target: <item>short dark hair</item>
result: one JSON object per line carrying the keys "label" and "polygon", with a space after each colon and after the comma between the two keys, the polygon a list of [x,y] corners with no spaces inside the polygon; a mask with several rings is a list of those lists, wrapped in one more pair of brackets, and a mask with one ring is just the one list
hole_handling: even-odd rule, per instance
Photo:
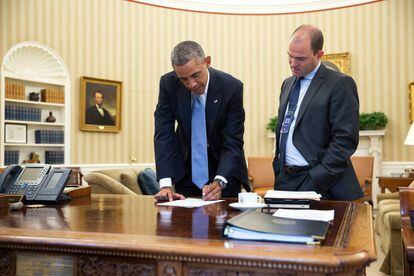
{"label": "short dark hair", "polygon": [[185,41],[181,42],[175,46],[171,53],[171,59],[172,65],[181,66],[186,64],[186,63],[194,58],[196,58],[200,61],[204,59],[205,58],[205,54],[202,48],[197,42],[191,41]]}
{"label": "short dark hair", "polygon": [[310,37],[311,41],[311,48],[314,54],[317,54],[323,47],[324,40],[322,31],[318,28],[316,26],[304,24],[295,29],[296,30],[292,33],[291,37],[297,32],[300,30],[306,30],[308,33]]}

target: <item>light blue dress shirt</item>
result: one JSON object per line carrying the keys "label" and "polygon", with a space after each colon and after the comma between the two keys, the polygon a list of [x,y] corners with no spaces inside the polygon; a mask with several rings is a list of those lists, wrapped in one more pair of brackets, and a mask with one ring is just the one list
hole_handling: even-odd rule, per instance
{"label": "light blue dress shirt", "polygon": [[[305,76],[301,83],[301,87],[298,100],[297,107],[294,114],[294,118],[289,131],[286,144],[286,151],[285,162],[286,166],[306,166],[310,164],[306,160],[293,144],[292,138],[295,128],[296,124],[296,120],[304,97],[312,81],[312,80],[320,66],[320,61],[319,63],[312,72]],[[287,113],[288,108],[286,108]],[[286,112],[285,115],[286,117]]]}

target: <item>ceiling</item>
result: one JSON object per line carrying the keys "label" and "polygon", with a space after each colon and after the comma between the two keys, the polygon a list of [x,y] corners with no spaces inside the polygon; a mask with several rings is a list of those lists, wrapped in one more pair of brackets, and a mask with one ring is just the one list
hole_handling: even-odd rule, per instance
{"label": "ceiling", "polygon": [[383,0],[219,0],[221,1],[213,0],[127,0],[133,2],[168,8],[182,10],[211,13],[234,14],[256,15],[265,14],[280,14],[299,13],[326,10],[341,8],[376,2]]}

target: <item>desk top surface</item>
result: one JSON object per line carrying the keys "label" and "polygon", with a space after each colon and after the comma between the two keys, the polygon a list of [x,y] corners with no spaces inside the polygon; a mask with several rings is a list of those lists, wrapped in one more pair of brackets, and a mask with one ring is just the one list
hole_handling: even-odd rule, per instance
{"label": "desk top surface", "polygon": [[[67,204],[34,208],[25,208],[21,211],[7,212],[7,210],[0,211],[0,247],[11,247],[37,250],[39,247],[70,250],[88,250],[137,253],[193,256],[197,258],[227,258],[273,262],[280,261],[300,263],[315,263],[332,266],[347,264],[355,265],[363,263],[367,264],[376,259],[372,225],[372,215],[370,206],[365,204],[356,204],[352,226],[348,230],[348,240],[346,246],[336,246],[332,243],[323,246],[265,242],[236,241],[222,238],[221,233],[226,220],[241,212],[228,206],[231,200],[198,208],[161,207],[156,205],[152,196],[98,195],[92,195],[91,198],[76,198]],[[328,202],[324,208],[329,208],[341,203]]]}

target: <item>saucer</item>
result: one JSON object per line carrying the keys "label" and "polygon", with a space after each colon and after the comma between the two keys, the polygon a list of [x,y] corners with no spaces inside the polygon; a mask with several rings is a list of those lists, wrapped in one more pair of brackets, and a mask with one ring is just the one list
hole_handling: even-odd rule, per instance
{"label": "saucer", "polygon": [[238,209],[242,211],[250,209],[261,208],[265,207],[268,205],[264,203],[245,204],[244,204],[237,202],[233,202],[235,203],[230,203],[229,206],[233,208]]}

